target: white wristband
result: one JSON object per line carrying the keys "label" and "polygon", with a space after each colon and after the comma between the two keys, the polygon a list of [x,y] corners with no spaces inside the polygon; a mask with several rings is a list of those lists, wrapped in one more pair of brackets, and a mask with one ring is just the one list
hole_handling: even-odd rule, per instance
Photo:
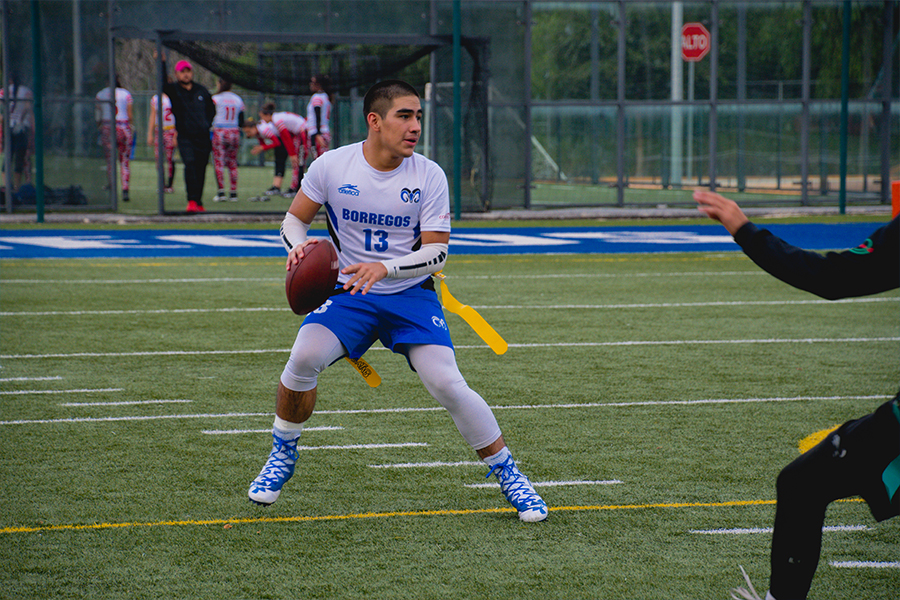
{"label": "white wristband", "polygon": [[288,252],[293,248],[307,240],[307,232],[311,225],[306,223],[288,211],[285,216],[280,229],[281,240]]}
{"label": "white wristband", "polygon": [[400,279],[416,277],[436,273],[442,269],[446,261],[448,250],[448,244],[442,243],[424,244],[420,249],[403,257],[382,261],[388,272],[387,277]]}

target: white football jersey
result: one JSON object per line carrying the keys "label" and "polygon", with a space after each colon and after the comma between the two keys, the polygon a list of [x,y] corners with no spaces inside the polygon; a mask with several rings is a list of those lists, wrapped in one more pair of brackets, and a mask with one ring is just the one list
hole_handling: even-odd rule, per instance
{"label": "white football jersey", "polygon": [[[175,123],[175,119],[172,110],[171,101],[168,96],[164,94],[163,97],[163,111],[162,115],[163,119],[163,126],[164,130],[174,129]],[[157,109],[157,95],[153,95],[150,102],[152,107]],[[157,126],[154,122],[153,127]]]}
{"label": "white football jersey", "polygon": [[262,139],[266,139],[269,138],[275,140],[279,140],[279,134],[273,123],[262,121],[256,122],[257,132],[257,136]]}
{"label": "white football jersey", "polygon": [[[129,122],[128,114],[127,110],[128,106],[133,104],[132,94],[123,88],[115,88],[115,118],[116,122]],[[98,99],[101,118],[102,121],[110,121],[110,108],[109,104],[110,96],[110,88],[108,87],[100,91],[96,96],[96,101]]]}
{"label": "white football jersey", "polygon": [[[10,127],[14,134],[32,128],[31,117],[33,108],[34,100],[32,91],[26,86],[18,85],[9,90],[10,98]],[[4,98],[5,93],[3,89],[0,89],[0,99]]]}
{"label": "white football jersey", "polygon": [[279,133],[286,130],[295,136],[300,134],[306,127],[306,121],[299,115],[289,112],[277,112],[272,115],[272,123],[277,129]]}
{"label": "white football jersey", "polygon": [[230,91],[226,91],[212,96],[212,99],[216,107],[216,114],[213,120],[213,127],[237,129],[239,125],[239,114],[245,110],[244,103],[240,96]]}
{"label": "white football jersey", "polygon": [[332,105],[327,94],[323,92],[318,92],[311,97],[307,107],[307,131],[311,134],[317,133],[315,107],[321,107],[319,130],[322,134],[330,132],[329,126],[331,109]]}
{"label": "white football jersey", "polygon": [[[302,190],[312,201],[324,205],[332,239],[336,244],[341,269],[355,263],[374,262],[405,256],[420,247],[422,231],[449,232],[451,227],[447,176],[436,163],[417,153],[403,160],[400,166],[389,172],[378,171],[368,164],[363,153],[363,141],[323,153],[312,163],[302,182]],[[428,275],[407,279],[383,279],[374,284],[369,293],[382,294],[396,293],[420,284]],[[341,274],[338,281],[345,282],[352,276]]]}

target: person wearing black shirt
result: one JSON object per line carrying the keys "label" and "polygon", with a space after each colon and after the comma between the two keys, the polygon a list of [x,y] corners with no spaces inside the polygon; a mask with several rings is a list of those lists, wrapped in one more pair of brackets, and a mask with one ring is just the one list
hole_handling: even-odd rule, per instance
{"label": "person wearing black shirt", "polygon": [[[206,171],[212,149],[211,142],[211,126],[216,113],[215,105],[207,88],[193,81],[192,65],[187,60],[180,60],[175,67],[176,83],[165,83],[162,90],[171,100],[178,140],[178,148],[185,167],[184,174],[187,196],[187,212],[205,212],[202,200]],[[165,71],[165,60],[162,67]]]}
{"label": "person wearing black shirt", "polygon": [[[825,439],[784,468],[776,480],[777,501],[772,542],[770,586],[767,600],[793,600],[807,597],[819,561],[823,523],[827,506],[834,500],[860,495],[867,503],[875,519],[879,522],[900,514],[900,398],[900,393],[868,415],[847,422],[828,434]],[[698,190],[693,193],[699,210],[723,225],[750,259],[764,270],[787,284],[830,300],[874,294],[900,288],[900,216],[876,230],[859,246],[843,251],[823,254],[795,247],[749,221],[736,203],[714,192]],[[739,588],[732,590],[732,598],[759,598],[745,574],[749,589]]]}

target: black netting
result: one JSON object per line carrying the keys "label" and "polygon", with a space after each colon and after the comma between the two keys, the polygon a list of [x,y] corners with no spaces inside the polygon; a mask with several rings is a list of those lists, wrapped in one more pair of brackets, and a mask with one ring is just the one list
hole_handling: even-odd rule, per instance
{"label": "black netting", "polygon": [[[219,76],[228,79],[241,88],[274,95],[304,95],[309,93],[308,83],[311,77],[322,74],[330,75],[334,93],[345,95],[355,88],[367,88],[375,82],[395,76],[438,49],[451,43],[448,38],[447,43],[422,46],[374,46],[273,43],[259,44],[245,42],[168,40],[163,43],[166,47],[187,57]],[[470,54],[478,52],[477,44],[462,44]]]}
{"label": "black netting", "polygon": [[[389,45],[264,43],[228,41],[164,40],[163,44],[172,51],[187,58],[217,76],[230,80],[235,86],[271,97],[305,96],[309,94],[309,81],[313,76],[328,75],[331,80],[331,92],[339,96],[362,95],[375,82],[390,78],[402,78],[421,91],[431,83],[434,136],[432,155],[451,176],[453,167],[452,139],[454,122],[452,89],[453,75],[452,39],[437,37],[435,44],[408,46]],[[462,152],[460,167],[462,201],[465,210],[489,210],[492,191],[488,114],[489,45],[486,40],[463,37],[461,58]]]}

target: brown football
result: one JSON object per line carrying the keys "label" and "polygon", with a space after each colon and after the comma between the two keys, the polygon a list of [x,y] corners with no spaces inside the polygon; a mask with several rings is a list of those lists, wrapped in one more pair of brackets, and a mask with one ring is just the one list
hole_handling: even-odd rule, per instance
{"label": "brown football", "polygon": [[299,315],[304,315],[318,308],[329,298],[336,284],[339,272],[338,259],[335,249],[331,242],[326,240],[321,240],[317,243],[306,246],[304,250],[304,255],[299,264],[293,265],[287,273],[285,287],[288,302],[293,312]]}

